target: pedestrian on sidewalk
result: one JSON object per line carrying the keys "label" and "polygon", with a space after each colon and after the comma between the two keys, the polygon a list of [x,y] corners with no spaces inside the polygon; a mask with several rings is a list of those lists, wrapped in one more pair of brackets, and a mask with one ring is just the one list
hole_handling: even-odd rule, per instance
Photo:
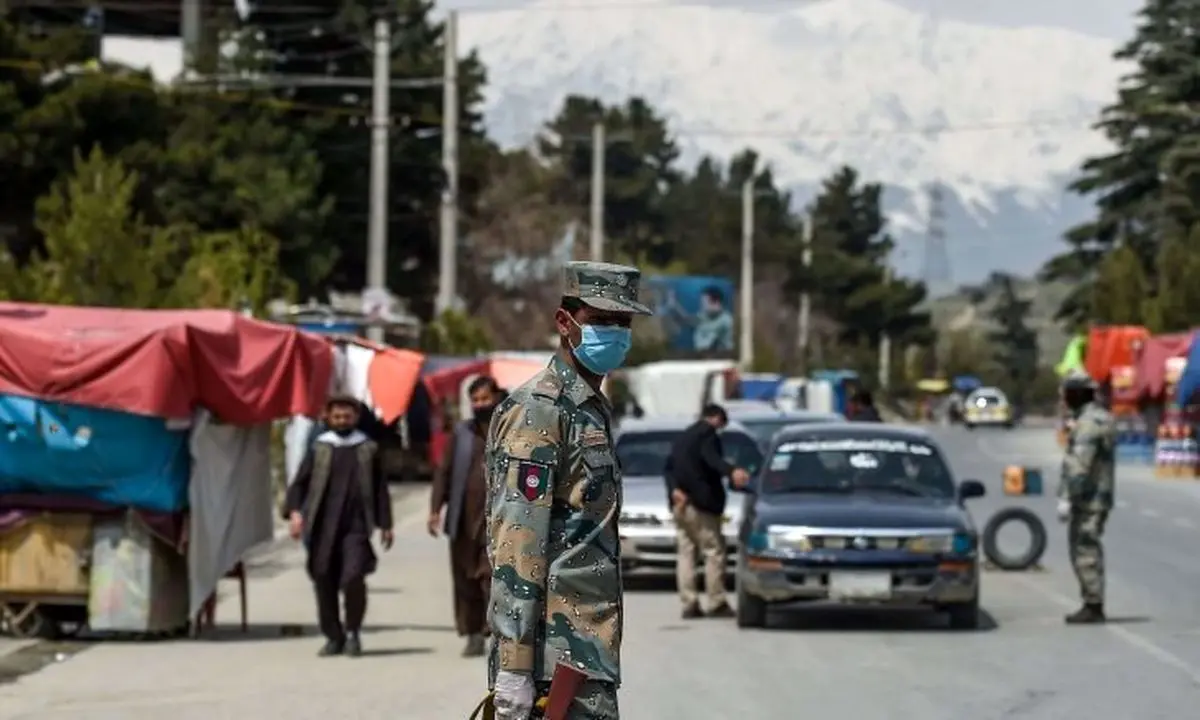
{"label": "pedestrian on sidewalk", "polygon": [[725,595],[725,576],[727,553],[723,530],[723,518],[727,502],[724,478],[728,477],[739,488],[749,482],[749,472],[726,462],[718,431],[728,424],[727,413],[720,405],[710,404],[702,408],[701,417],[684,431],[673,443],[664,472],[676,527],[677,558],[676,563],[677,584],[684,620],[703,616],[696,585],[696,554],[703,559],[708,617],[726,618],[735,615]]}
{"label": "pedestrian on sidewalk", "polygon": [[453,439],[434,478],[431,489],[431,504],[427,527],[429,534],[435,538],[443,531],[449,540],[455,622],[458,634],[468,639],[463,656],[476,657],[485,655],[486,617],[491,585],[491,569],[487,555],[486,505],[487,493],[484,465],[484,450],[489,423],[502,393],[494,378],[484,375],[473,380],[467,388],[473,412],[472,417],[459,423],[454,430]]}
{"label": "pedestrian on sidewalk", "polygon": [[[303,540],[308,554],[307,570],[314,583],[320,631],[327,640],[319,654],[324,657],[344,654],[354,657],[362,654],[360,634],[367,606],[366,577],[375,571],[378,562],[369,538],[379,529],[384,550],[390,549],[394,539],[391,501],[377,445],[356,427],[361,405],[355,398],[336,396],[328,401],[325,410],[326,431],[319,435],[303,461],[287,494],[286,506],[291,537]],[[343,624],[339,604],[344,597],[345,619]]]}
{"label": "pedestrian on sidewalk", "polygon": [[498,720],[527,720],[537,697],[546,695],[557,665],[565,662],[587,675],[566,716],[574,720],[617,720],[623,604],[618,526],[621,501],[621,475],[613,448],[611,406],[600,390],[604,377],[621,366],[631,345],[632,316],[652,314],[638,299],[640,272],[634,268],[603,263],[573,262],[565,266],[565,286],[554,318],[561,346],[549,365],[499,405],[490,428],[486,459],[489,476],[489,552],[494,567],[489,622],[496,639],[488,666]]}

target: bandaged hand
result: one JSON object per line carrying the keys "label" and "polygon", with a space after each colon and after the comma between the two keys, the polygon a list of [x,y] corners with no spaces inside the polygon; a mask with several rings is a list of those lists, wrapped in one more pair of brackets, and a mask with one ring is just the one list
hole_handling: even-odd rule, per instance
{"label": "bandaged hand", "polygon": [[517,673],[506,671],[500,671],[497,676],[494,687],[494,704],[497,720],[528,720],[532,713],[535,700],[535,686],[531,675],[526,673]]}
{"label": "bandaged hand", "polygon": [[1059,499],[1056,510],[1059,521],[1064,523],[1068,521],[1071,513],[1071,504],[1069,500],[1065,499]]}

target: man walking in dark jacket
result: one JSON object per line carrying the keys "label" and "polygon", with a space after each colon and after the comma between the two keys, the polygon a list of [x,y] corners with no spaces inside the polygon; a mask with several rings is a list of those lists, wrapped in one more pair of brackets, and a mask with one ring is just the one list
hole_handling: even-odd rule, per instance
{"label": "man walking in dark jacket", "polygon": [[874,404],[872,394],[867,389],[859,389],[853,394],[846,414],[848,420],[855,422],[883,422]]}
{"label": "man walking in dark jacket", "polygon": [[705,591],[709,617],[730,617],[734,614],[725,597],[725,574],[726,550],[722,526],[727,497],[722,478],[728,476],[736,487],[744,487],[749,481],[748,471],[733,466],[725,460],[718,430],[728,424],[726,412],[719,405],[711,404],[703,409],[699,420],[684,431],[673,445],[665,470],[671,505],[677,529],[677,584],[683,607],[682,616],[686,619],[699,617],[701,613],[696,584],[695,558],[698,551],[704,561]]}

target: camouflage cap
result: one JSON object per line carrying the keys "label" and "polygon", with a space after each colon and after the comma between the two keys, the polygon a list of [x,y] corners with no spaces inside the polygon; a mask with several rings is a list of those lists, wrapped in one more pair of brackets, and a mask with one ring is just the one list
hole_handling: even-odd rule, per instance
{"label": "camouflage cap", "polygon": [[638,301],[641,272],[633,267],[599,262],[577,261],[567,263],[564,267],[564,280],[563,297],[577,297],[589,306],[600,310],[645,315],[652,315],[650,308]]}

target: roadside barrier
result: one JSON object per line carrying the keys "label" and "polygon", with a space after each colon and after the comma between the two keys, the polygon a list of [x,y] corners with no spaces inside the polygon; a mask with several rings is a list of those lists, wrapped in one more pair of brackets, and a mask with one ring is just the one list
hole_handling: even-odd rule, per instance
{"label": "roadside barrier", "polygon": [[[1031,511],[1023,507],[1014,506],[1000,510],[991,517],[983,529],[982,546],[986,559],[998,569],[1009,571],[1026,570],[1038,565],[1046,549],[1047,533],[1044,523]],[[1044,492],[1044,480],[1040,469],[1013,465],[1005,468],[1002,477],[1004,494],[1010,496],[1041,496]],[[1028,529],[1031,540],[1029,545],[1023,552],[1011,555],[1005,553],[999,546],[999,533],[1002,528],[1014,522],[1024,524]]]}
{"label": "roadside barrier", "polygon": [[[1038,565],[1045,552],[1047,543],[1047,532],[1044,523],[1029,509],[1015,506],[1000,510],[991,517],[985,526],[982,541],[983,550],[986,557],[996,568],[1007,571],[1020,571],[1030,569]],[[1029,531],[1031,538],[1030,544],[1023,552],[1010,555],[1001,550],[998,540],[1000,529],[1013,522],[1024,524]]]}

